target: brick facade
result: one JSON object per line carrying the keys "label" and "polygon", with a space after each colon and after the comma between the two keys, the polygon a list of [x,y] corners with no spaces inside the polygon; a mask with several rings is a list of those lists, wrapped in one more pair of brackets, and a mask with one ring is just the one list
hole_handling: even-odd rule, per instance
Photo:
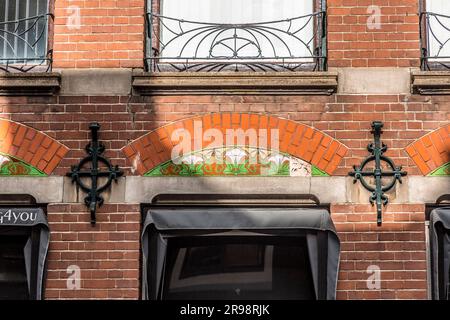
{"label": "brick facade", "polygon": [[[104,205],[97,214],[97,226],[93,229],[90,224],[89,215],[86,215],[85,206],[80,204],[57,204],[48,206],[49,225],[52,231],[51,238],[50,253],[48,259],[48,271],[46,287],[46,299],[67,299],[71,298],[86,299],[139,299],[139,267],[140,247],[139,243],[140,233],[140,214],[138,205],[112,204]],[[67,268],[73,264],[81,268],[81,290],[67,290]]]}
{"label": "brick facade", "polygon": [[[383,142],[390,146],[387,155],[408,172],[408,177],[422,177],[449,161],[450,147],[450,96],[425,96],[403,92],[369,93],[351,93],[341,90],[332,95],[187,95],[135,96],[130,85],[130,94],[87,95],[82,93],[35,96],[0,97],[0,152],[19,158],[53,177],[62,177],[85,156],[84,146],[89,142],[89,123],[96,121],[101,124],[100,137],[106,148],[105,156],[125,170],[125,175],[138,177],[170,158],[171,143],[167,138],[175,127],[191,128],[193,119],[199,119],[206,127],[229,128],[281,128],[280,143],[281,150],[313,164],[334,177],[344,177],[368,155],[367,144],[373,140],[370,131],[371,121],[384,121]],[[76,200],[68,197],[47,206],[51,240],[45,295],[47,299],[140,299],[140,256],[141,204],[112,199],[99,209],[97,226],[89,225],[89,214],[80,195]],[[427,299],[427,275],[425,230],[425,203],[419,201],[399,200],[387,206],[382,227],[377,227],[375,209],[366,202],[349,200],[331,204],[331,213],[341,240],[341,260],[337,299]],[[54,52],[54,71],[61,72],[97,68],[143,69],[145,0],[75,1],[55,1]],[[418,0],[377,1],[367,0],[328,0],[328,30],[329,68],[335,70],[365,67],[416,68],[420,65]],[[78,264],[82,273],[81,290],[67,290],[67,267]],[[372,265],[380,266],[382,282],[379,290],[367,290],[367,268]],[[381,29],[369,29],[367,25],[370,5],[379,5],[381,9]],[[79,7],[81,18],[81,28],[68,27],[67,22]],[[65,181],[64,188],[75,188]],[[361,198],[368,199],[369,193],[364,193]],[[367,69],[367,77],[371,78],[371,70]]]}
{"label": "brick facade", "polygon": [[[134,141],[122,149],[130,163],[136,163],[136,169],[140,174],[144,174],[158,165],[171,159],[172,150],[174,146],[171,138],[175,130],[180,129],[188,130],[193,140],[195,135],[195,122],[200,122],[204,131],[213,128],[220,130],[223,136],[223,141],[226,141],[227,130],[235,128],[242,129],[245,133],[248,129],[261,130],[266,130],[269,136],[270,129],[278,129],[278,138],[276,142],[276,148],[281,152],[291,154],[314,165],[329,174],[333,174],[348,150],[346,146],[317,130],[303,124],[272,116],[247,113],[212,113],[204,116],[185,119],[160,128]],[[206,147],[210,141],[205,141],[202,136],[201,148]],[[248,141],[244,143],[250,147],[256,147],[252,143],[258,142],[259,139],[253,142]],[[268,137],[267,149],[271,149],[271,137]],[[233,146],[239,142],[235,135],[232,142]]]}
{"label": "brick facade", "polygon": [[[341,260],[338,287],[338,299],[423,299],[427,298],[425,229],[424,222],[424,205],[420,204],[390,205],[384,215],[382,228],[376,227],[376,217],[372,212],[372,206],[364,204],[355,205],[332,205],[332,216],[338,230],[341,241]],[[381,268],[381,290],[367,290],[367,268],[373,265]]]}
{"label": "brick facade", "polygon": [[47,174],[51,174],[68,152],[68,148],[49,136],[35,129],[16,122],[0,119],[0,152],[16,158],[25,162],[33,166]]}
{"label": "brick facade", "polygon": [[422,137],[409,146],[408,146],[406,150],[409,155],[423,174],[427,174],[450,161],[450,155],[448,151],[450,147],[450,140],[449,135],[450,129],[450,125],[447,125],[436,130]]}
{"label": "brick facade", "polygon": [[345,176],[353,165],[360,164],[362,159],[367,156],[366,146],[371,138],[369,129],[372,121],[379,120],[384,122],[383,140],[389,147],[387,155],[413,175],[420,175],[424,174],[413,160],[413,154],[408,154],[408,146],[424,136],[447,125],[448,119],[450,98],[446,96],[386,95],[359,95],[338,94],[328,97],[288,96],[160,96],[154,97],[100,96],[13,97],[3,98],[2,109],[2,118],[18,122],[42,131],[69,148],[69,152],[54,173],[62,176],[84,153],[83,149],[89,137],[88,123],[98,121],[102,126],[102,137],[108,150],[106,154],[115,163],[122,167],[131,168],[131,163],[126,161],[125,154],[120,150],[131,142],[167,124],[209,113],[252,113],[277,117],[294,121],[321,131],[345,145],[349,150],[337,169],[333,174]]}
{"label": "brick facade", "polygon": [[143,66],[144,50],[144,1],[134,0],[92,1],[88,0],[74,1],[55,1],[54,56],[55,63],[53,67],[60,68],[138,68]]}
{"label": "brick facade", "polygon": [[[417,49],[419,45],[419,35],[418,0],[382,1],[360,0],[329,0],[328,4],[329,38],[329,65],[333,67],[418,67],[420,63],[419,58],[421,53]],[[378,19],[374,17],[379,14],[380,28],[376,24]]]}

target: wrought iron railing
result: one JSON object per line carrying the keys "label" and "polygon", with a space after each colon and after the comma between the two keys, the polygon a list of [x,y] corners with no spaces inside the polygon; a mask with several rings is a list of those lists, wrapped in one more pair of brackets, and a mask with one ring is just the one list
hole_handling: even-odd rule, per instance
{"label": "wrought iron railing", "polygon": [[319,11],[310,14],[282,20],[256,23],[234,24],[213,23],[184,20],[174,17],[168,17],[152,12],[147,13],[148,38],[147,55],[145,59],[147,68],[150,72],[171,71],[211,72],[226,71],[321,71],[326,69],[326,11]]}
{"label": "wrought iron railing", "polygon": [[421,66],[422,70],[445,70],[450,69],[450,16],[440,14],[431,12],[420,12],[420,31],[421,53]]}
{"label": "wrought iron railing", "polygon": [[48,43],[48,32],[49,24],[53,19],[53,14],[47,13],[26,18],[10,21],[0,22],[0,70],[8,72],[17,72],[40,71],[44,72],[51,71],[52,61],[52,52],[49,48]]}

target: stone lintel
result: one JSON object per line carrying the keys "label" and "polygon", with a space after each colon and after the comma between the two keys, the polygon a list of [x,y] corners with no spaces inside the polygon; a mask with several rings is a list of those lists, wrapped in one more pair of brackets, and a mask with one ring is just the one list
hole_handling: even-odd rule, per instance
{"label": "stone lintel", "polygon": [[413,92],[424,95],[446,95],[450,94],[450,71],[418,71],[411,74],[412,88]]}
{"label": "stone lintel", "polygon": [[204,94],[209,95],[213,94],[234,95],[250,94],[277,95],[329,95],[336,92],[338,83],[338,74],[334,72],[257,72],[253,73],[249,72],[185,72],[181,73],[167,72],[155,73],[137,72],[133,74],[133,88],[136,94],[143,95],[200,95]]}
{"label": "stone lintel", "polygon": [[9,96],[51,95],[55,94],[59,90],[61,83],[61,77],[59,73],[36,73],[31,72],[27,73],[0,73],[0,95]]}

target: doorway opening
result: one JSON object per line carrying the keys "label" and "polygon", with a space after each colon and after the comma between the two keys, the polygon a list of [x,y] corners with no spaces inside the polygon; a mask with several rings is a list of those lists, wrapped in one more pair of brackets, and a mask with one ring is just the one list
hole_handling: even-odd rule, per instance
{"label": "doorway opening", "polygon": [[430,298],[434,300],[450,300],[450,194],[441,196],[434,204],[426,204],[426,217],[429,227],[429,244],[428,248],[429,254],[429,276]]}
{"label": "doorway opening", "polygon": [[43,290],[46,267],[46,260],[49,242],[49,230],[45,210],[46,206],[38,205],[33,197],[26,195],[0,195],[0,300],[39,300],[43,298]]}
{"label": "doorway opening", "polygon": [[148,204],[142,206],[144,221],[142,238],[143,260],[143,273],[142,294],[144,299],[157,300],[211,299],[244,300],[316,300],[335,299],[340,247],[340,243],[330,216],[328,204],[321,204],[316,197],[309,195],[291,195],[282,197],[271,195],[159,195]]}

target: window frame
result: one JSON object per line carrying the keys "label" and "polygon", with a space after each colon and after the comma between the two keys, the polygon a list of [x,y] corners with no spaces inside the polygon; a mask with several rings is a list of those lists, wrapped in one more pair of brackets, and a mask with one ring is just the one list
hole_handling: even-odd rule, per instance
{"label": "window frame", "polygon": [[[435,35],[432,30],[429,23],[430,17],[434,17],[436,19],[443,18],[447,18],[450,24],[450,16],[444,15],[437,12],[431,12],[427,10],[427,0],[419,0],[419,31],[421,56],[420,58],[421,60],[420,67],[422,71],[450,71],[450,55],[441,57],[439,56],[429,56],[430,40],[430,32],[435,38]],[[447,39],[443,39],[444,41],[443,43],[450,41],[450,32],[449,30]],[[432,60],[436,60],[439,59],[446,59],[442,61],[429,61]]]}
{"label": "window frame", "polygon": [[43,30],[39,38],[45,37],[45,47],[44,49],[45,55],[41,57],[27,58],[23,57],[11,58],[6,58],[0,57],[0,70],[9,73],[43,72],[52,72],[53,56],[54,21],[54,0],[47,0],[47,13],[12,21],[7,21],[3,22],[3,26],[9,23],[13,23],[17,24],[20,21],[26,21],[35,18],[35,23],[42,18],[45,22],[45,30]]}
{"label": "window frame", "polygon": [[[307,72],[305,71],[318,72],[327,71],[327,11],[326,0],[309,0],[313,2],[313,12],[307,15],[320,17],[320,21],[314,18],[313,23],[313,27],[320,27],[314,29],[314,47],[313,52],[318,52],[318,54],[310,57],[314,60],[314,68],[305,70],[294,68],[295,69],[284,68],[285,62],[274,64],[275,69],[261,70],[257,68],[242,70],[238,69],[239,60],[236,60],[236,70],[230,70],[242,72],[247,71],[257,73],[270,71],[281,72]],[[174,70],[166,70],[160,71],[157,61],[160,57],[154,54],[159,50],[154,47],[155,40],[152,30],[152,25],[154,19],[152,15],[155,10],[159,10],[159,4],[161,0],[146,0],[145,25],[145,52],[144,63],[145,71],[152,73],[162,73],[160,74],[175,72],[191,72],[191,66],[187,60],[185,66]],[[200,72],[206,70],[201,68],[201,71],[193,70],[193,72]],[[210,71],[218,71],[215,67]],[[211,58],[211,62],[218,61]],[[159,27],[156,32],[160,32]],[[253,60],[258,62],[258,59]],[[230,66],[234,64],[232,62]]]}
{"label": "window frame", "polygon": [[[450,55],[447,59],[447,61],[443,60],[439,61],[439,57],[435,57],[433,62],[433,57],[429,57],[428,50],[430,46],[428,41],[429,27],[428,21],[430,14],[426,9],[426,0],[419,0],[418,4],[419,24],[419,39],[420,61],[420,70],[412,70],[411,75],[411,94],[430,95],[450,95]],[[446,45],[450,45],[450,33],[449,31],[448,44]]]}

